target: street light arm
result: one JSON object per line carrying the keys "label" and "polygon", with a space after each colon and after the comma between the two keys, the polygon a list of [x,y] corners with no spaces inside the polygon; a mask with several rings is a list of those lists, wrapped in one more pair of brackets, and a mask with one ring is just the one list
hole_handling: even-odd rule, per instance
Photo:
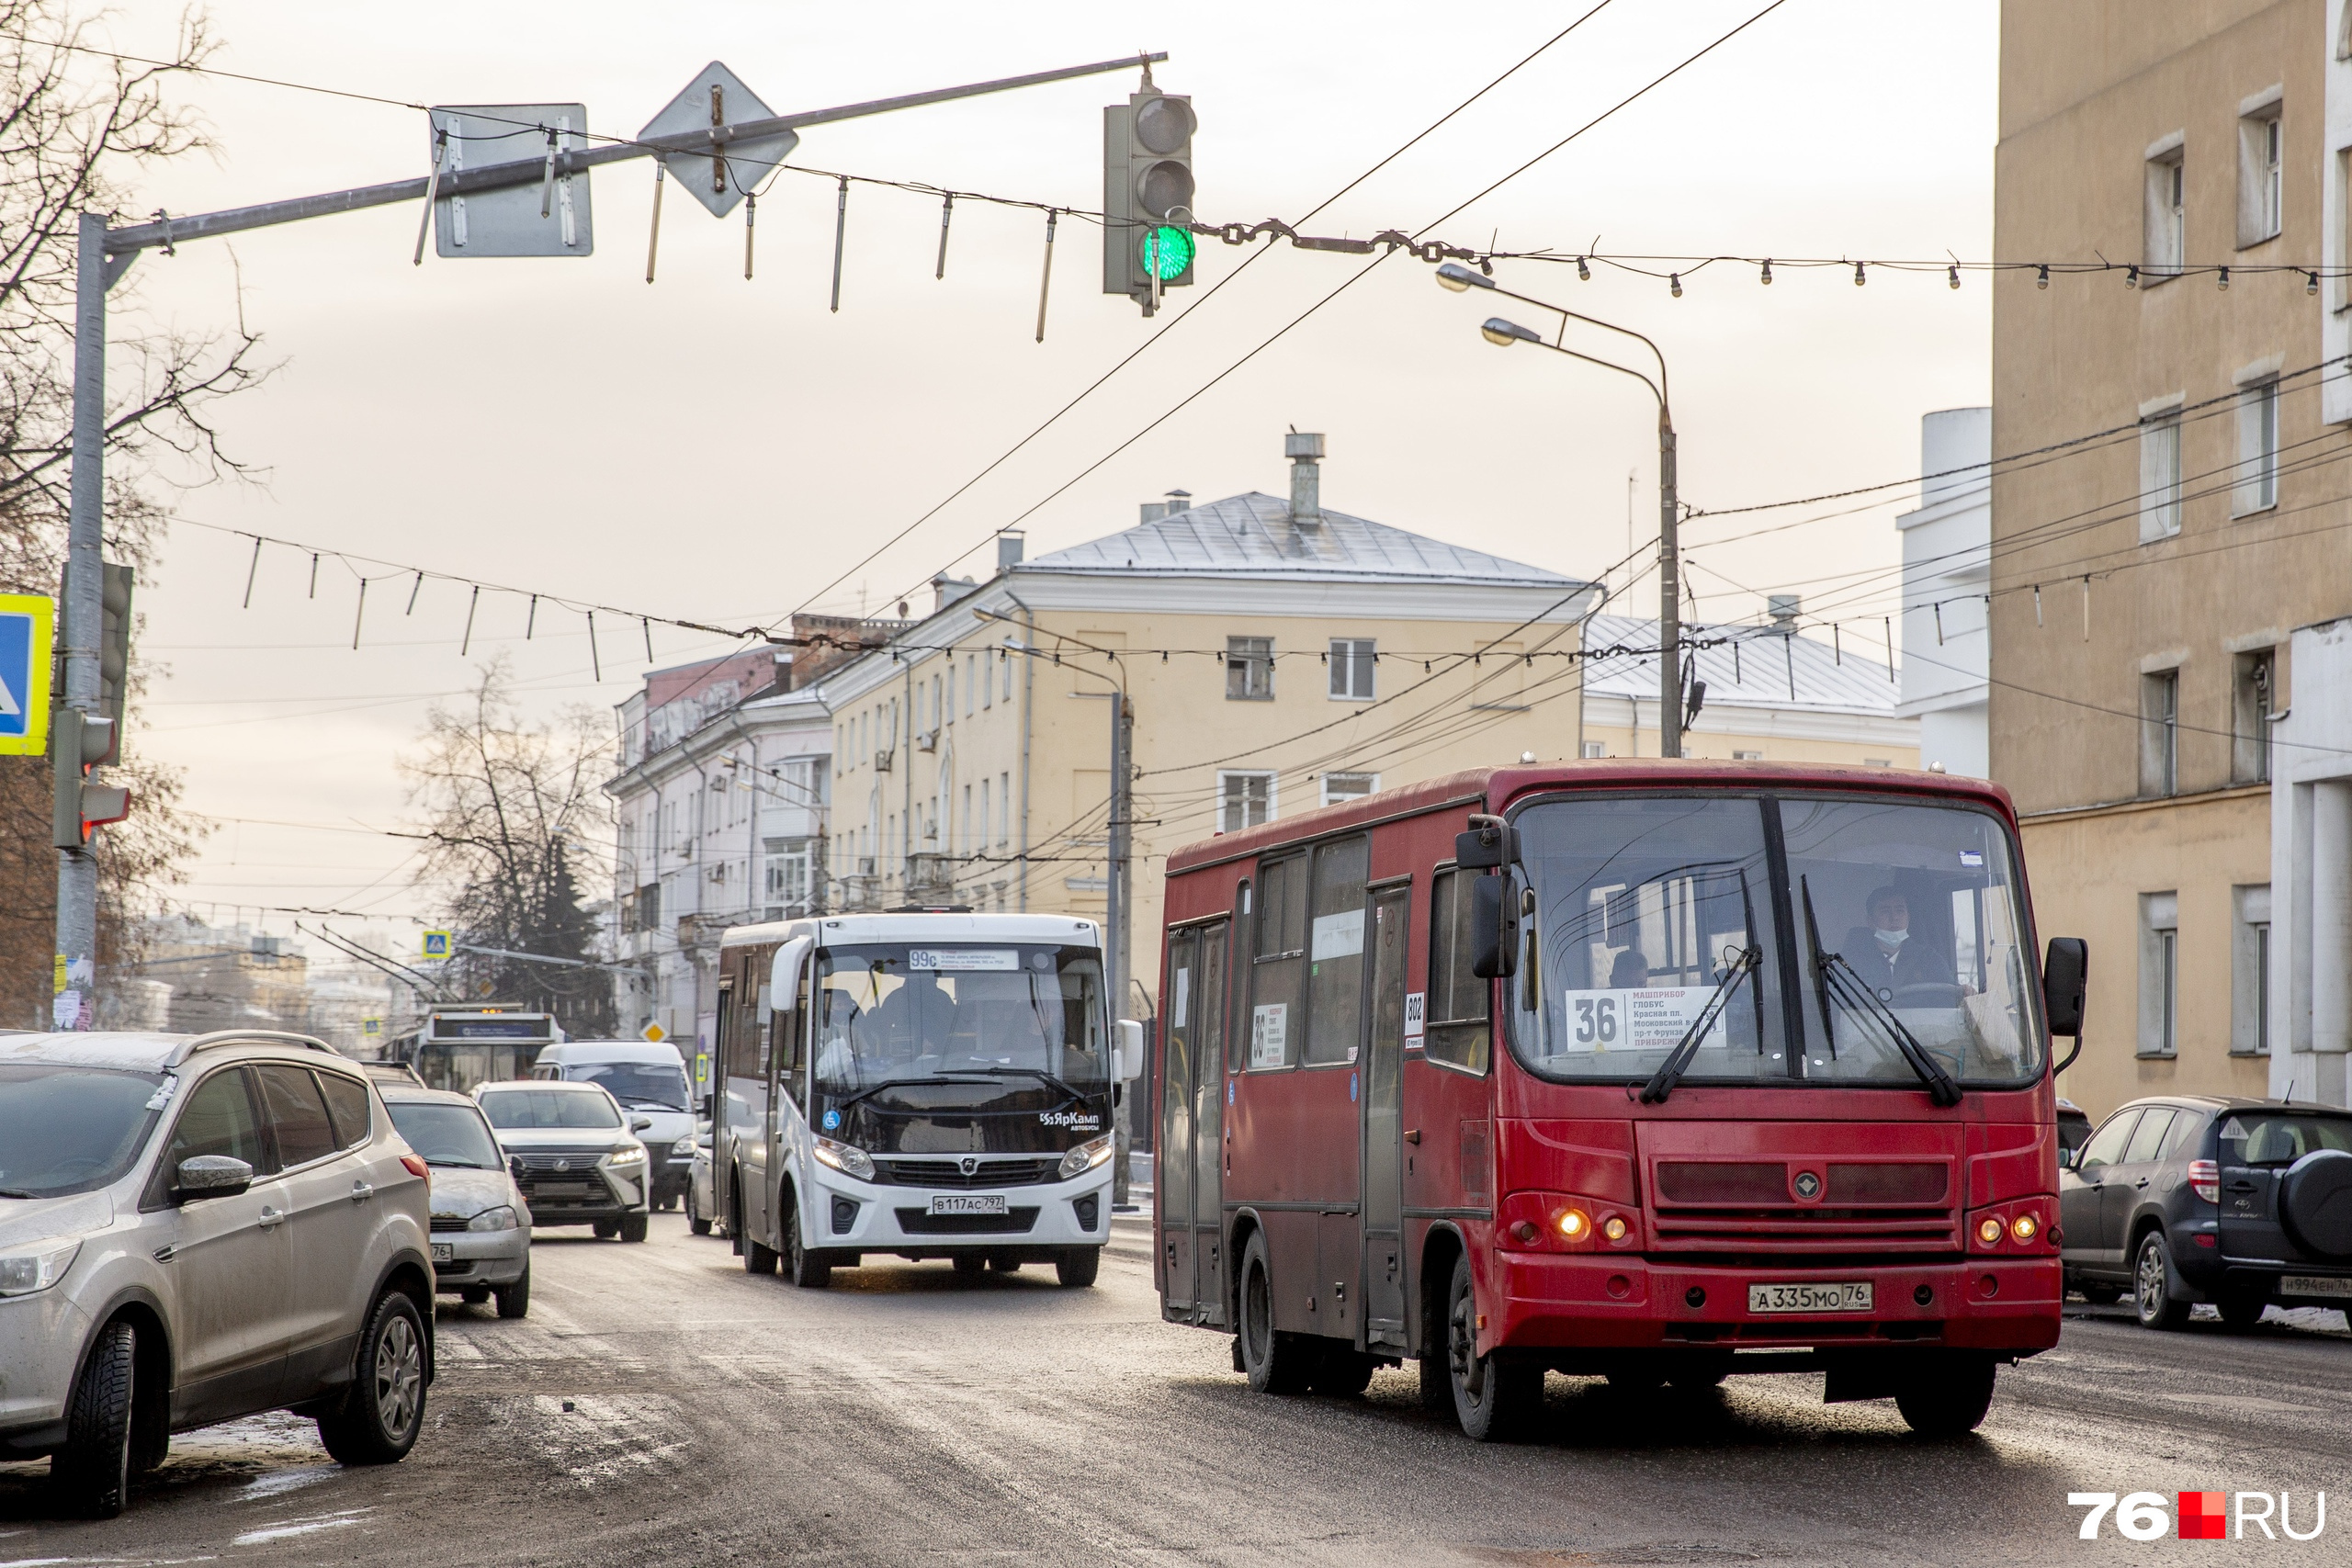
{"label": "street light arm", "polygon": [[[1657,360],[1659,372],[1658,382],[1652,389],[1664,407],[1670,402],[1667,394],[1668,374],[1663,355],[1654,341],[1639,332],[1579,313],[1544,300],[1521,295],[1497,286],[1490,286],[1492,292],[1552,311],[1558,315],[1636,339],[1645,344]],[[1560,348],[1557,344],[1544,346]]]}
{"label": "street light arm", "polygon": [[1558,344],[1540,342],[1536,344],[1556,353],[1630,376],[1641,381],[1659,402],[1663,418],[1667,407],[1666,397],[1659,385],[1654,382],[1645,374],[1630,367],[1566,348]]}

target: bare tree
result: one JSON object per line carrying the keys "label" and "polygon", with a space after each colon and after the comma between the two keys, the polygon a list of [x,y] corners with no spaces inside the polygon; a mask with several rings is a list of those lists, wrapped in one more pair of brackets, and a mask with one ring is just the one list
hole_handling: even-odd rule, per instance
{"label": "bare tree", "polygon": [[[419,750],[401,763],[428,842],[418,881],[439,888],[459,942],[469,946],[568,960],[601,962],[594,917],[582,904],[582,885],[608,886],[611,812],[601,784],[612,759],[608,727],[594,709],[569,709],[549,724],[527,725],[514,709],[503,659],[485,668],[465,708],[430,710]],[[446,976],[462,998],[529,1003],[553,1011],[568,1032],[582,1037],[610,1036],[617,1023],[609,970],[526,962],[460,950]]]}
{"label": "bare tree", "polygon": [[[215,48],[202,14],[187,13],[170,62],[138,66],[85,48],[91,21],[62,0],[0,0],[0,590],[55,593],[64,554],[71,434],[76,223],[82,211],[126,212],[138,177],[151,167],[209,150],[202,122],[167,90]],[[137,331],[119,333],[110,348],[104,532],[107,557],[151,568],[168,518],[153,487],[200,484],[245,471],[221,447],[209,412],[214,400],[256,385],[270,370],[241,317],[235,332],[212,337]],[[37,758],[0,758],[0,1023],[19,1024],[47,1005],[56,869],[47,830],[51,795],[45,761]],[[144,915],[181,879],[201,829],[175,806],[181,784],[172,770],[138,759],[134,739],[116,779],[132,786],[132,816],[101,838],[100,963],[107,971],[137,962]],[[117,300],[136,290],[135,274]]]}

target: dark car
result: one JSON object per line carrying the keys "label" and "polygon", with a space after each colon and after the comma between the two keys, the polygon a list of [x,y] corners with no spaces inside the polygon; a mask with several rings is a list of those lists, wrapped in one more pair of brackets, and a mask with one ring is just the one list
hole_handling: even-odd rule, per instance
{"label": "dark car", "polygon": [[2088,1142],[2094,1129],[2088,1115],[2071,1100],[2061,1098],[2056,1102],[2056,1118],[2059,1144],[2063,1154],[2070,1154]]}
{"label": "dark car", "polygon": [[2196,1302],[2212,1303],[2233,1327],[2251,1326],[2269,1304],[2352,1308],[2352,1112],[2328,1107],[2200,1096],[2168,1096],[2133,1101],[2110,1115],[2079,1148],[2061,1153],[2061,1250],[2066,1284],[2095,1303],[2112,1303],[2129,1292],[2143,1325],[2178,1328]]}

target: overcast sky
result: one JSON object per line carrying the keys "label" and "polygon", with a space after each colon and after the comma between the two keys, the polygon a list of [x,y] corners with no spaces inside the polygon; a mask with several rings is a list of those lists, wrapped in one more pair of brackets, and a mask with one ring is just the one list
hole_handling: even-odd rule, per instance
{"label": "overcast sky", "polygon": [[[937,502],[1156,330],[1127,299],[1100,294],[1100,231],[1063,222],[1046,343],[1033,342],[1044,220],[1032,209],[958,203],[945,281],[933,281],[937,197],[853,186],[842,310],[827,311],[835,186],[787,172],[761,204],[756,277],[742,279],[742,228],[668,194],[658,283],[643,283],[652,168],[639,161],[594,173],[592,258],[409,262],[418,209],[396,206],[148,254],[112,299],[115,331],[223,332],[242,310],[282,369],[220,412],[229,447],[262,477],[179,496],[178,515],[523,590],[731,626],[781,615]],[[781,113],[1159,50],[1159,86],[1193,96],[1200,216],[1212,221],[1298,219],[1588,8],[1585,5],[1201,4],[1132,21],[1099,5],[469,5],[419,0],[390,9],[215,0],[220,68],[414,103],[584,102],[593,131],[632,134],[714,58]],[[1281,246],[965,497],[822,599],[822,608],[879,611],[943,568],[986,570],[994,531],[1024,513],[1031,555],[1132,525],[1136,503],[1180,486],[1201,499],[1284,487],[1283,430],[1326,432],[1325,504],[1563,571],[1594,574],[1626,553],[1629,473],[1640,535],[1656,533],[1654,407],[1634,383],[1533,350],[1496,351],[1476,331],[1495,302],[1442,292],[1420,262],[1394,257],[1116,457],[1059,489],[1367,264]],[[647,668],[640,630],[599,623],[600,683],[581,618],[510,595],[483,595],[469,658],[460,658],[467,589],[377,581],[356,652],[351,570],[270,548],[243,611],[250,542],[183,525],[141,593],[148,657],[164,665],[134,745],[187,769],[190,807],[221,819],[187,896],[204,912],[314,905],[399,919],[433,911],[407,879],[400,758],[431,702],[463,693],[484,657],[504,652],[534,712],[620,701]],[[1745,33],[1431,231],[1454,243],[1517,250],[1928,258],[1988,254],[1996,97],[1995,6],[1790,0]],[[1770,289],[1744,265],[1687,272],[1679,300],[1661,278],[1523,261],[1498,263],[1499,282],[1652,333],[1670,361],[1686,502],[1724,508],[1915,474],[1920,414],[1988,396],[1988,282],[1781,266]],[[1617,3],[1310,223],[1315,233],[1419,230],[1758,10],[1764,2]],[[1132,73],[809,130],[795,164],[1092,209],[1101,205],[1101,107],[1132,90]],[[193,212],[424,174],[428,132],[415,110],[209,76],[182,86],[213,128],[217,155],[154,174],[135,207]],[[1826,596],[1831,579],[1897,562],[1888,504],[1768,538],[1711,547],[1736,520],[1688,530],[1703,613],[1740,617],[1770,588]],[[133,53],[168,49],[175,5],[130,5],[105,35]],[[1253,253],[1209,243],[1174,316]],[[678,663],[732,645],[657,628],[655,662]]]}

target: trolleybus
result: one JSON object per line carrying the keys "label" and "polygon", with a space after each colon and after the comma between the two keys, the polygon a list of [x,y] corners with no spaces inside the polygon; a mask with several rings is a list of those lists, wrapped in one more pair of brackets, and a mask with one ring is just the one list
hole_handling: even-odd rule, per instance
{"label": "trolleybus", "polygon": [[469,1094],[478,1084],[528,1078],[541,1049],[566,1038],[551,1013],[499,1003],[434,1004],[418,1028],[394,1040],[388,1058],[409,1066],[427,1087]]}
{"label": "trolleybus", "polygon": [[1600,761],[1465,772],[1194,844],[1170,858],[1167,885],[1154,1262],[1164,1317],[1235,1336],[1235,1366],[1261,1392],[1361,1392],[1378,1365],[1417,1361],[1423,1401],[1484,1440],[1519,1430],[1538,1407],[1547,1369],[1645,1388],[1710,1386],[1734,1371],[1823,1371],[1829,1401],[1894,1397],[1915,1430],[1955,1433],[1983,1420],[1997,1368],[2056,1342],[2061,1296],[2051,1032],[2079,1037],[2084,950],[2060,938],[2039,963],[2011,803],[1996,785],[1939,774],[1693,761]]}
{"label": "trolleybus", "polygon": [[1052,1262],[1063,1285],[1091,1285],[1110,1228],[1114,1095],[1140,1068],[1140,1026],[1123,1022],[1116,1043],[1106,1012],[1099,927],[1089,919],[1035,915],[900,910],[733,928],[721,939],[713,1152],[714,1203],[750,1273],[785,1269],[797,1285],[823,1288],[834,1267],[856,1267],[867,1253],[949,1259],[962,1274]]}

